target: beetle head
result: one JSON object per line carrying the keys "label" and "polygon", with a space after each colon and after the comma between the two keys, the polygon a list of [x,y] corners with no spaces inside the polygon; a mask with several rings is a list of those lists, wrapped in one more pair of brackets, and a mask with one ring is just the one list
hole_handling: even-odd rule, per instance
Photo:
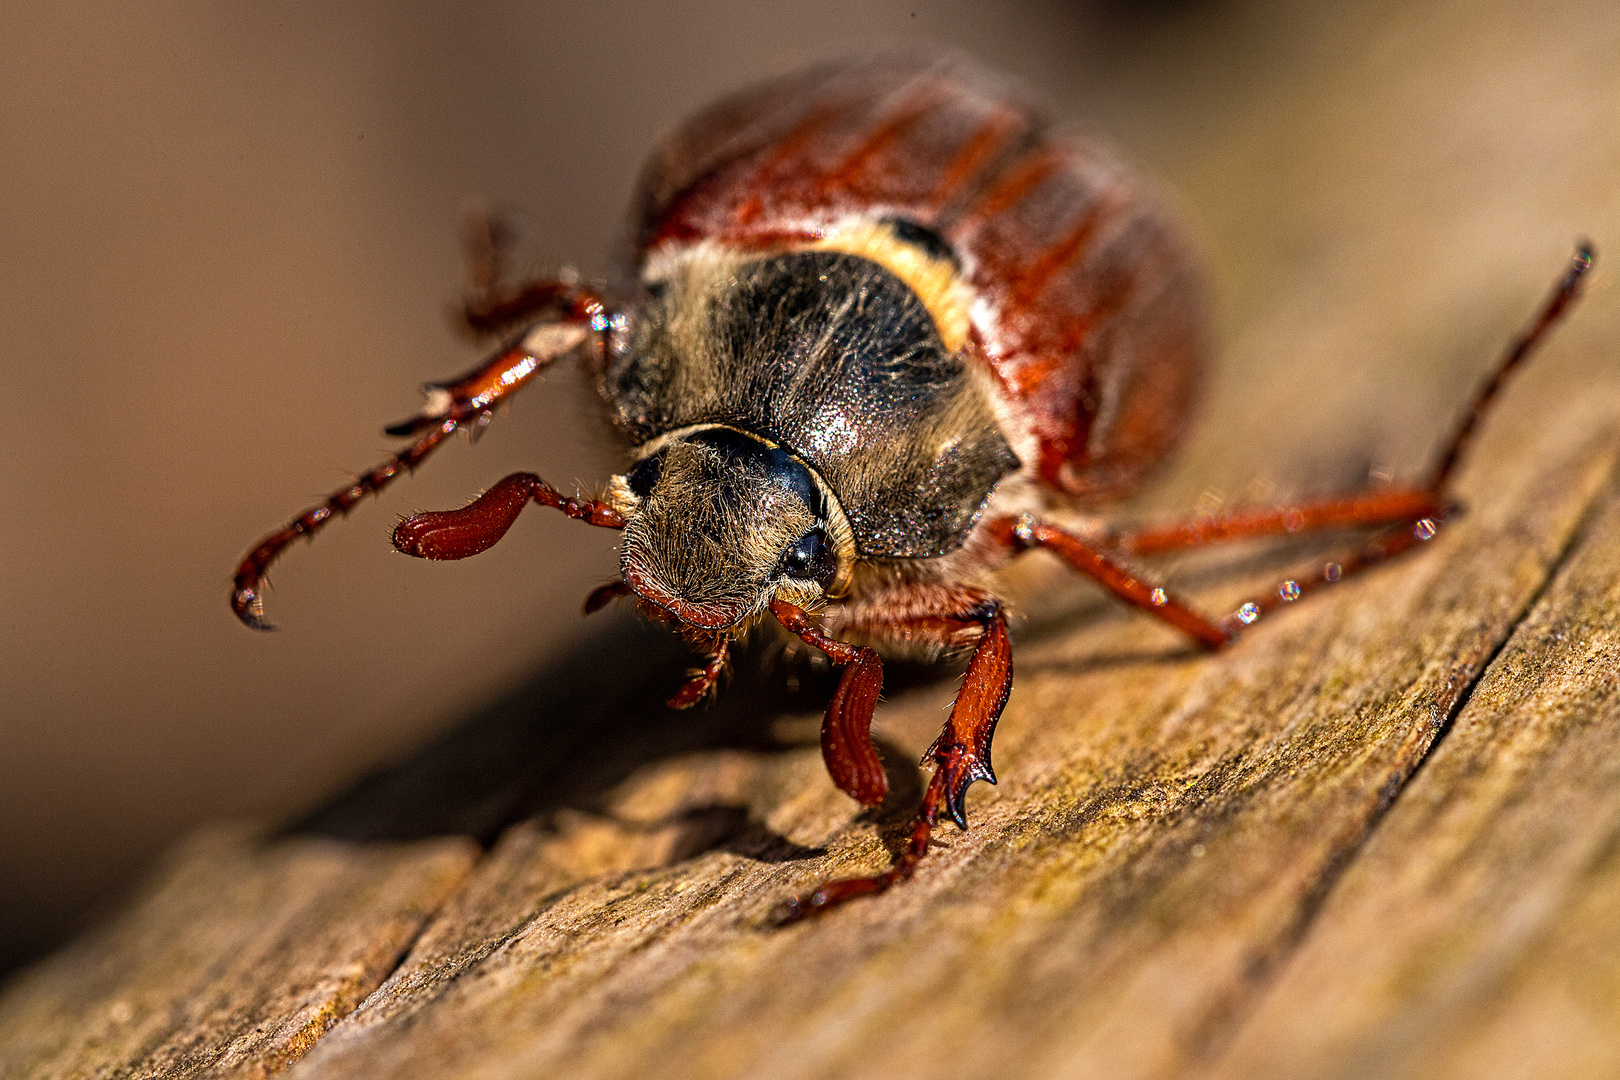
{"label": "beetle head", "polygon": [[762,610],[778,593],[800,607],[843,592],[855,558],[850,528],[835,500],[811,469],[792,454],[753,435],[725,427],[705,426],[659,440],[624,477],[614,477],[613,499],[627,518],[621,556],[622,579],[643,599],[692,626],[719,631],[736,625]]}

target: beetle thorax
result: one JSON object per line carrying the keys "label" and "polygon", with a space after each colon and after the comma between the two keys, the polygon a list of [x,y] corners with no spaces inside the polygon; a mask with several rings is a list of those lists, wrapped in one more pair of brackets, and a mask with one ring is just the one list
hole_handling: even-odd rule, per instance
{"label": "beetle thorax", "polygon": [[604,372],[604,390],[619,424],[636,445],[637,466],[615,483],[615,499],[630,520],[623,548],[624,580],[646,599],[692,624],[718,630],[761,610],[780,589],[796,604],[839,593],[858,559],[936,559],[960,548],[998,480],[1018,466],[976,376],[960,352],[947,347],[930,308],[905,281],[872,258],[824,247],[749,253],[702,245],[649,260],[646,297],[635,313],[631,344]]}

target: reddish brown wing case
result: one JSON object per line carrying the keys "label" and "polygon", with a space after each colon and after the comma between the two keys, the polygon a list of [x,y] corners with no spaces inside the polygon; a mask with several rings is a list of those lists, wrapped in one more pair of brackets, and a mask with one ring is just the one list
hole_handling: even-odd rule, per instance
{"label": "reddish brown wing case", "polygon": [[1203,349],[1203,307],[1199,280],[1187,249],[1139,180],[1098,146],[1056,132],[1008,85],[960,58],[890,57],[811,69],[726,98],[693,117],[655,151],[642,173],[632,224],[635,261],[663,244],[711,240],[742,248],[808,241],[850,215],[903,218],[932,229],[953,245],[976,297],[970,350],[989,366],[1027,430],[1007,433],[1019,445],[1032,435],[1039,459],[1025,464],[1042,482],[1070,494],[1093,499],[1121,493],[1171,449],[1192,405]]}

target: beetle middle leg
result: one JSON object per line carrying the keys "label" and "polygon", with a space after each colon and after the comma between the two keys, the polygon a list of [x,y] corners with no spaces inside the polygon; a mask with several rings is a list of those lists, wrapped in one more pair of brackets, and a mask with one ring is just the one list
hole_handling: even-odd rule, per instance
{"label": "beetle middle leg", "polygon": [[[975,781],[995,782],[990,756],[992,735],[1010,693],[1012,674],[1011,646],[1003,608],[993,597],[975,590],[944,590],[936,594],[925,587],[901,588],[851,608],[843,624],[865,635],[956,645],[977,635],[977,642],[948,721],[922,760],[935,766],[907,845],[881,874],[833,881],[787,903],[785,921],[799,920],[859,896],[875,894],[911,877],[929,849],[933,830],[942,810],[965,830],[965,793]],[[806,619],[803,612],[778,600],[771,608],[787,628],[840,663],[842,655],[853,655],[829,712],[829,727],[840,700],[859,663],[868,661],[876,679],[865,680],[871,704],[864,705],[864,719],[858,724],[861,754],[882,774],[869,738],[870,716],[881,681],[881,668],[871,650],[830,639]],[[839,771],[824,734],[824,755],[837,780]],[[877,792],[877,800],[887,785],[885,779]]]}
{"label": "beetle middle leg", "polygon": [[1227,541],[1341,528],[1384,526],[1414,522],[1422,518],[1444,516],[1439,492],[1425,488],[1393,487],[1293,505],[1252,508],[1116,533],[1108,537],[1109,546],[1129,555],[1149,556]]}

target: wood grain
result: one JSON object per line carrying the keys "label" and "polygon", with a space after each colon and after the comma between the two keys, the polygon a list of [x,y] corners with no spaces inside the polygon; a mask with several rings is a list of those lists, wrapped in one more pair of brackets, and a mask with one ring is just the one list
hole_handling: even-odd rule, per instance
{"label": "wood grain", "polygon": [[1543,1077],[1620,1074],[1620,952],[1614,931],[1620,908],[1620,591],[1620,503],[1611,489],[1584,526],[1578,546],[1476,687],[1449,734],[1351,868],[1318,919],[1318,926],[1246,1024],[1223,1075]]}
{"label": "wood grain", "polygon": [[[749,690],[692,724],[647,727],[645,707],[568,711],[596,739],[594,761],[514,756],[540,772],[549,807],[506,829],[481,861],[464,840],[341,841],[317,834],[435,830],[397,817],[402,793],[436,788],[465,762],[406,767],[281,840],[229,835],[199,839],[122,918],[15,984],[0,1005],[4,1075],[264,1075],[297,1060],[296,1076],[504,1075],[665,1076],[1094,1075],[1167,1077],[1218,1065],[1223,1075],[1442,1075],[1483,1046],[1543,1029],[1577,1065],[1613,1052],[1614,950],[1617,803],[1612,793],[1616,568],[1615,433],[1595,410],[1573,408],[1532,443],[1485,454],[1497,493],[1426,551],[1281,618],[1226,654],[1205,658],[1136,617],[1097,606],[1029,628],[999,748],[1003,784],[972,796],[972,821],[908,888],[786,931],[770,925],[771,905],[822,876],[876,867],[902,836],[915,778],[878,814],[858,814],[821,773],[811,703]],[[882,733],[891,767],[920,753],[952,687],[925,682],[886,704]],[[743,718],[777,732],[780,742],[715,750]],[[1437,732],[1450,736],[1409,785]]]}
{"label": "wood grain", "polygon": [[143,895],[114,922],[49,960],[0,998],[0,1075],[43,1077],[122,1076],[264,1076],[294,1061],[377,985],[468,871],[477,849],[465,840],[439,840],[410,845],[354,846],[310,837],[276,841],[224,829],[195,838],[174,855]]}

